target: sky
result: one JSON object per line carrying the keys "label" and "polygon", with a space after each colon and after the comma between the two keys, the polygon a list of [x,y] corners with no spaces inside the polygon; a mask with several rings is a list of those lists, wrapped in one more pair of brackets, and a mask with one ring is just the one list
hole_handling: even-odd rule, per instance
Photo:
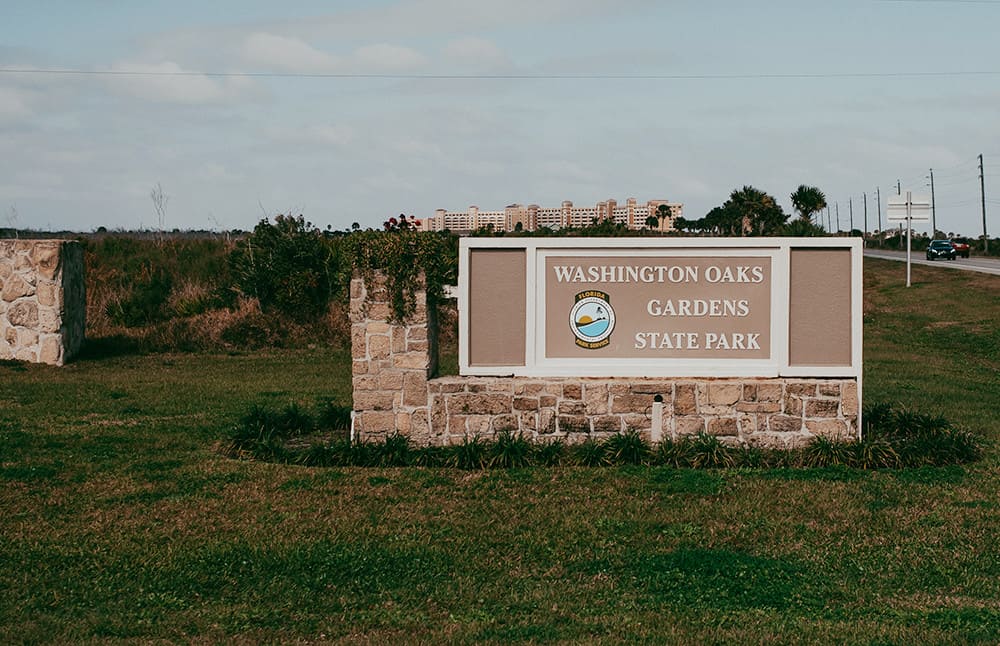
{"label": "sky", "polygon": [[[997,237],[1000,219],[1000,0],[873,0],[730,2],[719,0],[395,0],[263,1],[0,0],[0,226],[85,232],[97,229],[251,229],[260,219],[282,213],[300,214],[321,228],[376,227],[399,212],[423,218],[436,210],[500,209],[511,203],[556,206],[566,199],[585,206],[610,198],[683,202],[685,217],[696,220],[746,184],[767,191],[791,213],[790,194],[801,184],[819,187],[828,197],[831,227],[864,229],[877,230],[879,196],[883,228],[887,200],[897,189],[930,195],[928,176],[934,170],[937,229],[972,236],[983,234],[978,156],[983,154],[988,233]],[[165,198],[161,217],[150,195],[158,186]]]}

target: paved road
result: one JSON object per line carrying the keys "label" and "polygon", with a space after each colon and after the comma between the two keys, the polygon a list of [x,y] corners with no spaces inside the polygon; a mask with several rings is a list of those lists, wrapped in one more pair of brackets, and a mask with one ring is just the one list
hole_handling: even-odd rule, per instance
{"label": "paved road", "polygon": [[[951,268],[955,269],[985,273],[1000,276],[1000,259],[993,258],[971,257],[967,259],[959,258],[954,261],[943,260],[929,261],[925,259],[924,251],[919,252],[913,251],[911,258],[912,264]],[[866,249],[863,254],[868,257],[906,262],[906,252],[902,252],[872,249]]]}

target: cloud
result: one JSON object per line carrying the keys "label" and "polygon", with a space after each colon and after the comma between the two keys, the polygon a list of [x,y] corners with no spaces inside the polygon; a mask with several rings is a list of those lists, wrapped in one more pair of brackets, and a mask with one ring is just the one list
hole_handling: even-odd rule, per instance
{"label": "cloud", "polygon": [[336,57],[321,51],[296,38],[281,36],[268,33],[256,32],[246,37],[241,49],[241,54],[247,63],[269,69],[278,69],[287,71],[317,73],[337,71],[342,65],[341,61]]}
{"label": "cloud", "polygon": [[512,65],[510,59],[493,41],[476,37],[463,37],[451,41],[445,45],[443,52],[444,56],[449,59],[448,63],[466,67],[493,69],[509,69]]}
{"label": "cloud", "polygon": [[151,101],[193,105],[221,103],[245,96],[254,89],[254,82],[250,79],[238,77],[214,78],[204,74],[188,71],[172,61],[166,61],[159,63],[118,62],[112,66],[111,70],[121,75],[106,77],[107,81],[114,90],[139,98]]}
{"label": "cloud", "polygon": [[419,68],[426,63],[426,58],[418,52],[406,47],[384,43],[366,45],[356,50],[351,57],[351,62],[357,65],[356,70],[360,72],[379,71],[408,71]]}
{"label": "cloud", "polygon": [[10,86],[0,86],[0,123],[7,121],[14,121],[31,115],[32,111],[33,95],[28,91],[18,88]]}

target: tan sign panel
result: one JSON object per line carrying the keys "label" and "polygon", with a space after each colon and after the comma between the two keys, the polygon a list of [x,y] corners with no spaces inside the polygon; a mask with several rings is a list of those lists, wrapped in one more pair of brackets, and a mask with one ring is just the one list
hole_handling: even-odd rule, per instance
{"label": "tan sign panel", "polygon": [[552,256],[545,258],[545,359],[612,357],[648,359],[686,358],[769,359],[771,347],[771,257],[698,257],[661,255],[633,258],[618,256]]}

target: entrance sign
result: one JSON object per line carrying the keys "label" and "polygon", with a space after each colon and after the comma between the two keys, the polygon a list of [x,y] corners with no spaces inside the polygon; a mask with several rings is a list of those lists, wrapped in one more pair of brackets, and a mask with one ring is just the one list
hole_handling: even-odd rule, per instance
{"label": "entrance sign", "polygon": [[459,362],[461,375],[613,377],[852,377],[861,377],[861,240],[856,238],[463,238],[460,243],[459,292]]}

